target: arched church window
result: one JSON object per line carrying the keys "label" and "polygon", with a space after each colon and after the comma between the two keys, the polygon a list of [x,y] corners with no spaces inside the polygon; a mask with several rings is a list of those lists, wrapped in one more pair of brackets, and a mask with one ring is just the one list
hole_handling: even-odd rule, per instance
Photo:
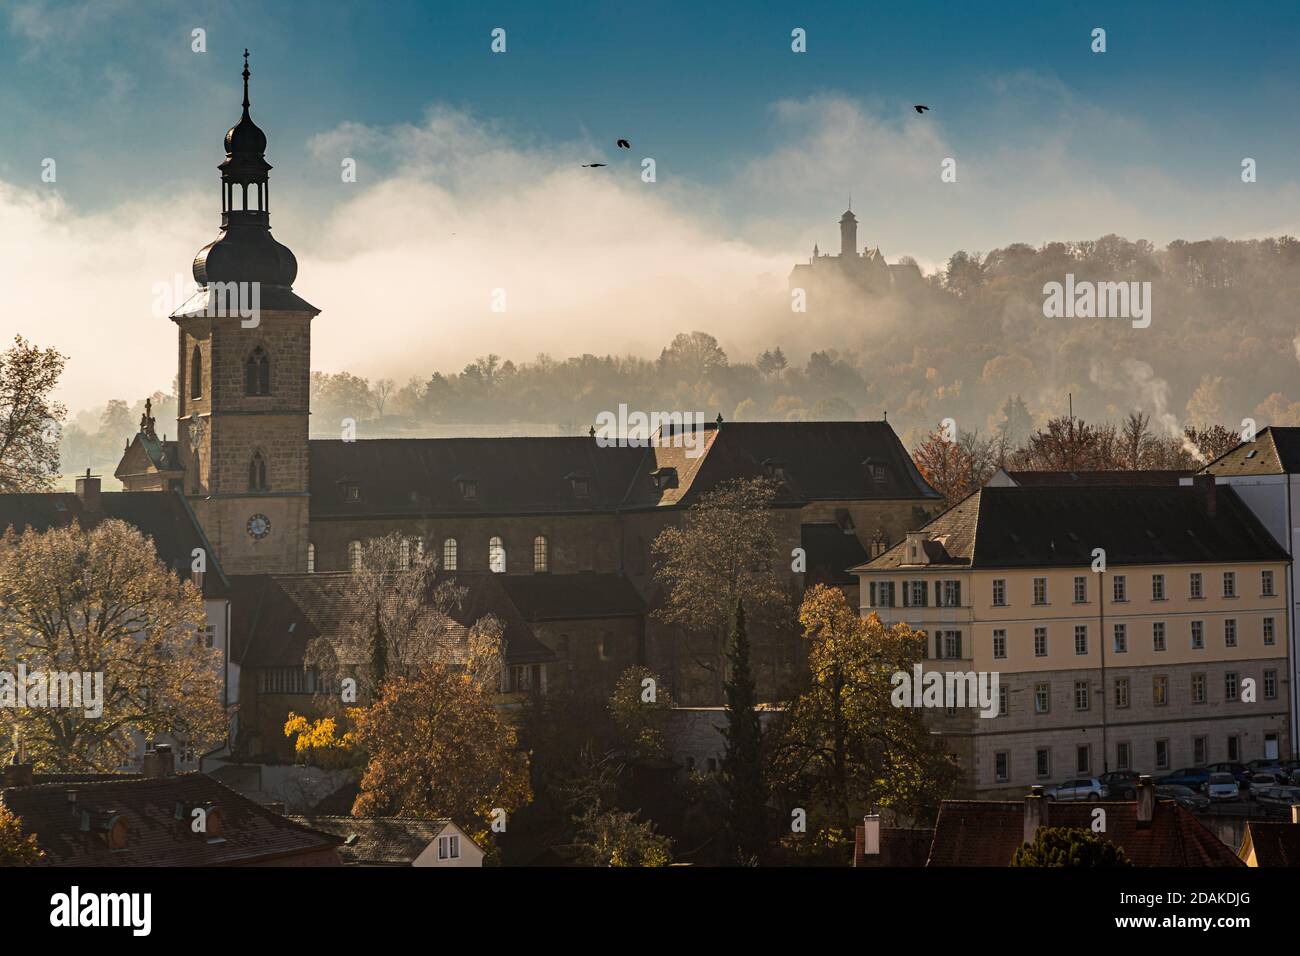
{"label": "arched church window", "polygon": [[309,543],[307,549],[307,572],[315,572],[315,547],[313,543]]}
{"label": "arched church window", "polygon": [[494,573],[506,573],[506,551],[502,537],[498,536],[492,536],[489,543],[489,570]]}
{"label": "arched church window", "polygon": [[269,355],[260,344],[250,354],[245,363],[245,394],[251,396],[270,395]]}
{"label": "arched church window", "polygon": [[266,462],[261,452],[257,450],[254,454],[249,466],[249,491],[268,491]]}
{"label": "arched church window", "polygon": [[190,378],[190,399],[196,399],[202,397],[202,361],[199,347],[196,345],[193,349],[191,357]]}
{"label": "arched church window", "polygon": [[549,559],[548,541],[546,537],[540,535],[535,537],[534,542],[534,570],[539,573],[548,571]]}
{"label": "arched church window", "polygon": [[349,570],[355,572],[361,570],[362,560],[362,543],[358,540],[349,541],[348,547],[349,563]]}
{"label": "arched church window", "polygon": [[458,543],[456,538],[446,538],[443,544],[443,569],[449,571],[456,571],[458,566]]}

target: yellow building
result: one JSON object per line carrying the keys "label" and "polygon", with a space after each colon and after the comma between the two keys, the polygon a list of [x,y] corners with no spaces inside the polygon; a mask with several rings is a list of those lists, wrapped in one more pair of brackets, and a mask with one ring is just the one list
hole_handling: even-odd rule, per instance
{"label": "yellow building", "polygon": [[973,672],[996,685],[997,716],[982,718],[974,707],[939,707],[927,716],[966,770],[965,785],[980,796],[1023,792],[1029,786],[1129,769],[1158,776],[1186,767],[1290,754],[1288,637],[1285,588],[1290,558],[1231,490],[1200,479],[1191,487],[985,487],[875,559],[852,570],[860,580],[861,610],[887,623],[904,622],[927,633],[927,669]]}

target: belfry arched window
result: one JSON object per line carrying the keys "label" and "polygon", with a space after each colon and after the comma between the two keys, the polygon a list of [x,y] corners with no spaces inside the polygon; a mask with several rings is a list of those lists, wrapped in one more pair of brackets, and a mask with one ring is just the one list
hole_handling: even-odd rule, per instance
{"label": "belfry arched window", "polygon": [[249,463],[249,491],[268,491],[266,462],[261,452],[257,450]]}
{"label": "belfry arched window", "polygon": [[502,538],[498,536],[494,536],[490,538],[489,547],[489,570],[495,573],[506,573],[506,550]]}
{"label": "belfry arched window", "polygon": [[270,395],[270,385],[269,356],[264,348],[259,345],[249,355],[245,364],[245,394],[251,396]]}
{"label": "belfry arched window", "polygon": [[191,399],[196,399],[202,397],[202,361],[199,347],[195,345],[192,351],[190,371],[190,387],[189,394]]}

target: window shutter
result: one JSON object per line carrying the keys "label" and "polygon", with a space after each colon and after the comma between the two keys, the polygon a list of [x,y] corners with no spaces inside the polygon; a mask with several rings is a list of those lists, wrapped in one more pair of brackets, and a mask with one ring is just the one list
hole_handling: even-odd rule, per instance
{"label": "window shutter", "polygon": [[956,657],[960,659],[963,657],[962,650],[962,632],[957,631],[954,632],[956,639],[955,645],[956,651]]}
{"label": "window shutter", "polygon": [[911,582],[906,580],[902,582],[902,607],[909,607],[911,598]]}
{"label": "window shutter", "polygon": [[954,581],[954,605],[960,607],[961,605],[961,580]]}
{"label": "window shutter", "polygon": [[869,606],[874,607],[879,606],[877,600],[877,585],[874,581],[869,583]]}

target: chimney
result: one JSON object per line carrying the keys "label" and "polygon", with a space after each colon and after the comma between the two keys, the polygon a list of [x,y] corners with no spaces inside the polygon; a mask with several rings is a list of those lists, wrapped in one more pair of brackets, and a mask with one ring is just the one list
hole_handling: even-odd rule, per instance
{"label": "chimney", "polygon": [[12,762],[3,768],[2,780],[4,788],[15,787],[28,787],[34,784],[33,768],[32,764],[19,762],[19,758],[16,753]]}
{"label": "chimney", "polygon": [[77,477],[75,484],[76,493],[83,503],[85,510],[98,513],[102,511],[101,488],[101,477],[90,475],[90,470],[88,467],[85,475]]}
{"label": "chimney", "polygon": [[1042,786],[1032,786],[1028,795],[1025,800],[1023,841],[1028,844],[1033,841],[1035,833],[1039,827],[1048,825],[1048,805]]}
{"label": "chimney", "polygon": [[1212,518],[1217,515],[1217,489],[1215,476],[1206,474],[1199,474],[1192,477],[1192,486],[1196,493],[1198,502],[1207,515]]}
{"label": "chimney", "polygon": [[1153,779],[1150,775],[1141,775],[1138,780],[1136,803],[1136,820],[1138,828],[1149,828],[1153,821],[1155,801],[1155,791]]}
{"label": "chimney", "polygon": [[142,771],[145,778],[156,779],[174,775],[174,756],[171,746],[163,744],[153,744],[147,748],[142,761]]}
{"label": "chimney", "polygon": [[863,850],[864,856],[878,856],[880,852],[880,841],[881,819],[879,814],[869,814],[864,817],[864,846]]}

